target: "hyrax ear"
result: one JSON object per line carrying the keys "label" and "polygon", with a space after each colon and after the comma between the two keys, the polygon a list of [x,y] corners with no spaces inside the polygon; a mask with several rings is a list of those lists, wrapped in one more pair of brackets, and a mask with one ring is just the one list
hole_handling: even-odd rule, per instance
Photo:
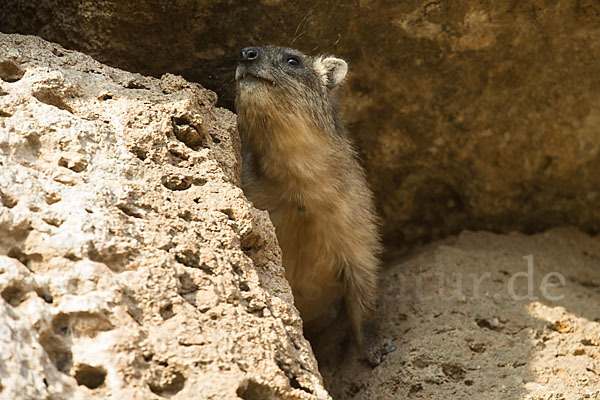
{"label": "hyrax ear", "polygon": [[325,57],[317,59],[317,70],[321,72],[322,79],[325,84],[330,90],[342,82],[346,76],[348,70],[348,66],[346,62],[340,58],[330,57]]}

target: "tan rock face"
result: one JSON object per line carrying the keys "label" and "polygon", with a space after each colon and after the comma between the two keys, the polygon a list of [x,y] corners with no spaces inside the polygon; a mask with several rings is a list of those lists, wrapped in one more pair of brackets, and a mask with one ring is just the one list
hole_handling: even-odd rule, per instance
{"label": "tan rock face", "polygon": [[224,104],[232,106],[233,74],[238,49],[247,45],[268,43],[294,46],[311,53],[330,52],[349,60],[351,74],[345,100],[351,132],[358,144],[383,218],[386,241],[412,243],[467,229],[539,231],[554,225],[573,224],[591,232],[600,230],[600,127],[600,28],[598,21],[600,6],[595,0],[549,2],[537,0],[511,1],[406,1],[362,0],[350,2],[274,1],[224,3],[202,0],[187,0],[160,4],[147,1],[125,2],[113,0],[56,1],[4,0],[0,5],[0,29],[37,34],[92,55],[109,64],[156,76],[166,72],[179,73],[218,92]]}
{"label": "tan rock face", "polygon": [[301,323],[285,279],[273,228],[266,214],[251,207],[239,188],[240,146],[233,113],[215,106],[215,94],[171,74],[159,80],[110,68],[83,55],[33,37],[0,34],[0,399],[73,399],[96,398],[131,399],[265,399],[327,399],[309,344],[302,338]]}

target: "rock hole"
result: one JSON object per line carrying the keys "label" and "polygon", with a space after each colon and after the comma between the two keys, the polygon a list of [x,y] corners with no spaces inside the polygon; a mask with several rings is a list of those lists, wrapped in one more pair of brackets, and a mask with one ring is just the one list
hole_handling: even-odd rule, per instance
{"label": "rock hole", "polygon": [[273,389],[266,385],[255,381],[255,380],[250,378],[248,379],[244,379],[239,385],[237,389],[236,393],[241,399],[246,400],[266,400],[277,399],[276,394]]}
{"label": "rock hole", "polygon": [[205,263],[200,263],[200,258],[197,253],[190,249],[184,249],[176,253],[175,256],[176,261],[188,267],[201,269],[204,272],[209,275],[214,275],[214,273],[210,267]]}
{"label": "rock hole", "polygon": [[72,363],[72,353],[62,337],[58,337],[50,332],[46,332],[40,336],[40,343],[57,369],[63,373],[69,374]]}
{"label": "rock hole", "polygon": [[27,142],[30,146],[34,154],[39,154],[41,147],[41,142],[37,133],[32,133],[26,136],[25,137],[25,138]]}
{"label": "rock hole", "polygon": [[426,368],[432,364],[432,362],[422,357],[418,357],[412,361],[413,366],[420,369]]}
{"label": "rock hole", "polygon": [[45,199],[46,203],[49,205],[55,204],[61,200],[61,198],[59,194],[55,192],[51,192],[46,194]]}
{"label": "rock hole", "polygon": [[0,203],[4,206],[8,208],[13,208],[18,204],[18,200],[14,197],[8,194],[1,191],[0,192]]}
{"label": "rock hole", "polygon": [[183,295],[197,291],[199,289],[198,285],[194,282],[193,278],[186,272],[185,272],[178,276],[179,284],[180,282],[179,293],[181,295]]}
{"label": "rock hole", "polygon": [[233,264],[233,269],[236,274],[242,277],[244,276],[244,272],[241,266],[237,264]]}
{"label": "rock hole", "polygon": [[172,304],[168,304],[160,309],[160,314],[164,320],[167,320],[173,317],[174,315],[173,306]]}
{"label": "rock hole", "polygon": [[442,372],[447,376],[456,381],[460,381],[463,380],[466,374],[466,372],[461,366],[445,363],[447,364],[442,364]]}
{"label": "rock hole", "polygon": [[221,142],[221,140],[215,135],[211,135],[211,137],[212,141],[216,144],[220,144]]}
{"label": "rock hole", "polygon": [[599,340],[595,338],[589,339],[585,338],[587,339],[583,339],[579,342],[585,346],[600,346],[600,342]]}
{"label": "rock hole", "polygon": [[232,221],[235,221],[235,216],[233,210],[229,208],[227,208],[225,209],[219,210],[226,215],[227,215],[228,219]]}
{"label": "rock hole", "polygon": [[108,100],[113,99],[113,96],[109,94],[102,94],[104,95],[100,96],[100,100],[104,101]]}
{"label": "rock hole", "polygon": [[191,123],[188,119],[181,117],[172,117],[172,126],[175,137],[180,141],[193,150],[197,150],[205,144],[205,133],[201,131],[201,129]]}
{"label": "rock hole", "polygon": [[3,299],[12,306],[15,307],[17,306],[24,300],[25,294],[24,290],[22,288],[14,286],[9,286],[4,289],[0,294]]}
{"label": "rock hole", "polygon": [[77,158],[60,157],[59,162],[58,160],[58,165],[62,167],[67,168],[77,173],[82,172],[87,168],[87,162],[84,158],[76,157]]}
{"label": "rock hole", "polygon": [[51,50],[53,54],[57,56],[58,57],[63,57],[65,56],[65,52],[60,48],[56,47]]}
{"label": "rock hole", "polygon": [[187,222],[191,222],[193,220],[193,216],[191,212],[189,210],[185,210],[184,212],[178,214],[179,217]]}
{"label": "rock hole", "polygon": [[310,394],[314,393],[312,391],[312,390],[301,385],[295,376],[291,376],[293,377],[289,378],[290,383],[291,387],[302,390]]}
{"label": "rock hole", "polygon": [[264,241],[260,233],[259,233],[254,230],[250,230],[245,232],[241,237],[240,244],[244,252],[248,253],[254,249],[259,249],[264,245]]}
{"label": "rock hole", "polygon": [[96,247],[93,242],[89,242],[87,253],[88,258],[93,261],[101,261],[101,257],[100,253]]}
{"label": "rock hole", "polygon": [[186,249],[178,252],[175,256],[176,261],[186,266],[194,268],[199,268],[199,255],[190,249]]}
{"label": "rock hole", "polygon": [[14,247],[9,250],[7,254],[9,258],[10,257],[13,258],[19,261],[23,264],[26,265],[26,264],[28,260],[26,256],[20,248]]}
{"label": "rock hole", "polygon": [[313,394],[312,390],[305,387],[301,385],[292,369],[290,365],[279,359],[276,359],[276,362],[281,371],[283,371],[290,383],[290,386],[297,389],[300,389],[308,393]]}
{"label": "rock hole", "polygon": [[73,332],[68,315],[64,314],[60,314],[56,317],[55,317],[52,323],[53,333],[63,336],[71,336]]}
{"label": "rock hole", "polygon": [[46,303],[51,304],[53,303],[53,296],[44,289],[38,288],[40,289],[36,289],[36,294],[46,302]]}
{"label": "rock hole", "polygon": [[15,63],[12,61],[8,60],[6,61],[0,62],[0,79],[7,82],[15,82],[19,80],[24,76],[25,72]]}
{"label": "rock hole", "polygon": [[184,148],[172,146],[169,148],[169,153],[175,157],[178,158],[182,160],[189,160],[189,155],[185,152],[189,151],[185,148]]}
{"label": "rock hole", "polygon": [[181,175],[167,175],[162,177],[161,183],[168,189],[174,191],[178,191],[185,190],[191,187],[192,183],[192,179],[190,177]]}
{"label": "rock hole", "polygon": [[[199,289],[198,285],[194,282],[192,277],[186,272],[178,276],[179,283],[178,288],[178,294],[183,297],[183,299],[193,306],[196,306],[195,298],[194,293],[198,291]],[[203,312],[202,310],[199,311]]]}
{"label": "rock hole", "polygon": [[409,395],[412,395],[420,392],[424,389],[423,388],[422,384],[418,383],[419,384],[415,384],[411,385],[409,392]]}
{"label": "rock hole", "polygon": [[246,292],[250,290],[250,289],[247,283],[243,281],[240,281],[238,284],[239,289],[242,291]]}
{"label": "rock hole", "polygon": [[49,90],[43,90],[33,93],[33,97],[34,97],[41,102],[48,105],[55,107],[73,114],[73,109],[64,102],[63,98]]}
{"label": "rock hole", "polygon": [[0,118],[8,118],[12,116],[13,115],[9,113],[4,111],[0,110]]}
{"label": "rock hole", "polygon": [[16,259],[29,268],[31,262],[40,262],[44,259],[39,253],[28,254],[24,253],[20,248],[14,247],[6,254],[10,257]]}
{"label": "rock hole", "polygon": [[76,262],[76,261],[80,261],[82,258],[81,256],[77,255],[72,252],[67,252],[64,256],[64,258],[68,259],[68,260]]}
{"label": "rock hole", "polygon": [[74,376],[78,384],[85,386],[91,389],[95,389],[101,386],[104,382],[107,374],[105,369],[101,367],[95,367],[85,364],[80,364],[77,368]]}
{"label": "rock hole", "polygon": [[500,331],[502,328],[499,324],[497,320],[495,320],[495,319],[491,321],[487,319],[483,318],[479,318],[475,320],[477,324],[480,328],[484,328],[492,330]]}
{"label": "rock hole", "polygon": [[484,353],[486,349],[486,344],[484,343],[469,343],[468,346],[470,350],[476,353]]}
{"label": "rock hole", "polygon": [[123,298],[123,302],[127,308],[126,311],[129,316],[139,325],[142,326],[143,318],[143,310],[139,307],[139,303],[136,299],[135,294],[131,289],[124,287],[122,288]]}
{"label": "rock hole", "polygon": [[94,338],[99,332],[112,330],[114,327],[107,317],[100,313],[83,312],[70,313],[72,314],[61,313],[55,316],[52,322],[52,328],[54,333],[59,336],[68,337],[72,336],[77,337],[87,337]]}
{"label": "rock hole", "polygon": [[57,227],[60,227],[64,221],[65,220],[60,219],[55,216],[46,216],[41,219],[49,225]]}
{"label": "rock hole", "polygon": [[128,82],[127,83],[124,87],[128,89],[138,89],[149,90],[149,88],[141,82],[136,80],[132,80]]}
{"label": "rock hole", "polygon": [[135,146],[137,147],[132,148],[131,151],[139,160],[144,161],[147,159],[147,152],[143,149],[139,147]]}
{"label": "rock hole", "polygon": [[182,373],[178,371],[173,367],[170,367],[161,365],[156,367],[152,370],[150,378],[148,380],[148,386],[152,392],[162,397],[171,397],[183,389],[186,380]]}
{"label": "rock hole", "polygon": [[136,209],[131,205],[127,204],[120,204],[116,206],[118,207],[117,208],[125,214],[131,217],[136,218],[143,218],[143,215]]}
{"label": "rock hole", "polygon": [[[199,177],[195,177],[193,180],[193,184],[197,186],[202,186],[206,184],[208,182],[207,179],[206,179]],[[197,202],[196,199],[195,201]]]}

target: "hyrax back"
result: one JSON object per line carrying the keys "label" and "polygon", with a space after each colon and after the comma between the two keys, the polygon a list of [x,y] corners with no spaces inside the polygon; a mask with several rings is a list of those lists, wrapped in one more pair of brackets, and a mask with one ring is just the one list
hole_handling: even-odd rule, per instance
{"label": "hyrax back", "polygon": [[255,207],[269,211],[282,250],[283,264],[294,294],[295,302],[307,327],[318,325],[329,318],[341,299],[345,299],[347,311],[359,342],[372,363],[378,364],[385,353],[378,341],[374,317],[380,246],[372,197],[354,151],[340,120],[334,90],[345,78],[348,66],[343,60],[332,57],[311,57],[291,48],[267,46],[242,49],[236,74],[238,123],[243,145],[243,189]]}

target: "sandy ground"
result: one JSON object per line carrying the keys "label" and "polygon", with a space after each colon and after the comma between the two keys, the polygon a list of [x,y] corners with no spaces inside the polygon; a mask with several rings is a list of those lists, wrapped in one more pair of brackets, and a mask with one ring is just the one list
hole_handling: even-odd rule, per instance
{"label": "sandy ground", "polygon": [[563,228],[531,236],[520,234],[500,235],[484,232],[469,232],[432,244],[388,264],[383,275],[381,318],[385,334],[395,341],[397,348],[384,363],[373,369],[360,359],[356,348],[351,348],[342,363],[320,359],[321,372],[334,399],[519,399],[542,400],[600,399],[600,239],[588,236],[576,230]]}

